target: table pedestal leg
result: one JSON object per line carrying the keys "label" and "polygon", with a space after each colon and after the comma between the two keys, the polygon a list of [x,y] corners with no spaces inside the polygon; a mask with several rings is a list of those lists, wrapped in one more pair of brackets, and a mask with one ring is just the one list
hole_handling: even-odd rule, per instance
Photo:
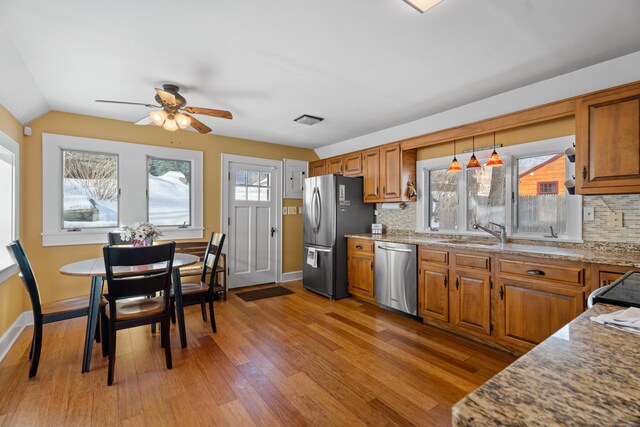
{"label": "table pedestal leg", "polygon": [[92,281],[91,288],[88,314],[83,357],[82,372],[84,373],[90,371],[90,366],[94,337],[99,313],[100,295],[102,292],[103,277],[92,277]]}
{"label": "table pedestal leg", "polygon": [[172,273],[173,279],[174,294],[176,305],[177,317],[177,321],[179,329],[180,339],[182,348],[186,348],[187,344],[186,331],[185,326],[181,287],[180,272],[179,268],[175,268]]}

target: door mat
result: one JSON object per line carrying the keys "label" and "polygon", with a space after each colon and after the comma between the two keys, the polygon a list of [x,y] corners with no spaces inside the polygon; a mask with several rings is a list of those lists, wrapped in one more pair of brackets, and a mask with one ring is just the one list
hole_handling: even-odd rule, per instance
{"label": "door mat", "polygon": [[294,292],[286,288],[279,286],[275,286],[273,287],[239,293],[235,294],[246,302],[248,302],[268,298],[291,294],[295,293]]}

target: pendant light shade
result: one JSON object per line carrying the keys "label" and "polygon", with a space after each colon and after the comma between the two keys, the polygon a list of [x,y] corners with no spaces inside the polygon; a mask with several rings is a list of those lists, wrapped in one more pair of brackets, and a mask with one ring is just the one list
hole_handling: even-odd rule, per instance
{"label": "pendant light shade", "polygon": [[495,131],[494,133],[494,149],[492,154],[491,155],[489,160],[486,165],[488,167],[497,167],[502,166],[505,164],[504,163],[498,154],[495,148],[496,145],[495,140]]}
{"label": "pendant light shade", "polygon": [[162,126],[167,118],[168,114],[165,110],[160,110],[162,111],[155,111],[150,113],[150,117],[154,124],[159,125],[157,126]]}
{"label": "pendant light shade", "polygon": [[185,129],[190,126],[191,122],[191,118],[187,115],[180,113],[179,113],[175,115],[175,119],[180,129]]}
{"label": "pendant light shade", "polygon": [[462,168],[458,161],[456,157],[456,140],[454,140],[454,157],[449,167],[448,168],[448,172],[461,172]]}
{"label": "pendant light shade", "polygon": [[169,114],[163,125],[162,125],[165,130],[170,131],[174,131],[178,130],[178,124],[175,119],[175,117],[173,114]]}
{"label": "pendant light shade", "polygon": [[475,138],[474,136],[472,140],[473,148],[472,155],[467,165],[467,169],[471,169],[480,168],[481,166],[480,162],[478,160],[475,155]]}

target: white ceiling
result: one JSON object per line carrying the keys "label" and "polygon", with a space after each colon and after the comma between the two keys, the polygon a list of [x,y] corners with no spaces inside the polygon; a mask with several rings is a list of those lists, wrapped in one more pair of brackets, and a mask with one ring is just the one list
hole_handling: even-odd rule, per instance
{"label": "white ceiling", "polygon": [[[640,50],[640,0],[445,0],[422,16],[401,0],[252,0],[168,1],[0,0],[0,65],[0,87],[0,101],[25,124],[50,109],[137,122],[149,112],[145,107],[97,104],[92,101],[97,98],[153,103],[153,88],[165,82],[177,83],[191,106],[227,109],[234,113],[233,121],[198,116],[218,134],[312,148],[316,148],[402,124],[506,91]],[[303,113],[324,117],[325,121],[310,128],[291,121]]]}

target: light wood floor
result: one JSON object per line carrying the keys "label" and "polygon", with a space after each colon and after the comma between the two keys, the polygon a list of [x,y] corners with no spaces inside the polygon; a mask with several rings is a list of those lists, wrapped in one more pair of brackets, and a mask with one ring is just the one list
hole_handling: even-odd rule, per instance
{"label": "light wood floor", "polygon": [[333,302],[303,290],[299,281],[285,284],[296,294],[246,303],[231,292],[227,301],[216,303],[218,334],[212,334],[209,323],[202,322],[199,307],[189,307],[187,317],[188,349],[180,350],[177,330],[172,326],[173,370],[165,369],[159,334],[153,336],[147,327],[118,332],[118,343],[115,385],[107,387],[107,360],[101,357],[99,346],[94,346],[91,373],[80,373],[85,318],[45,325],[43,353],[37,378],[28,380],[28,354],[31,329],[25,330],[0,366],[0,425],[217,425],[350,425],[450,425],[451,406],[515,359],[510,355],[385,311],[352,298]]}

